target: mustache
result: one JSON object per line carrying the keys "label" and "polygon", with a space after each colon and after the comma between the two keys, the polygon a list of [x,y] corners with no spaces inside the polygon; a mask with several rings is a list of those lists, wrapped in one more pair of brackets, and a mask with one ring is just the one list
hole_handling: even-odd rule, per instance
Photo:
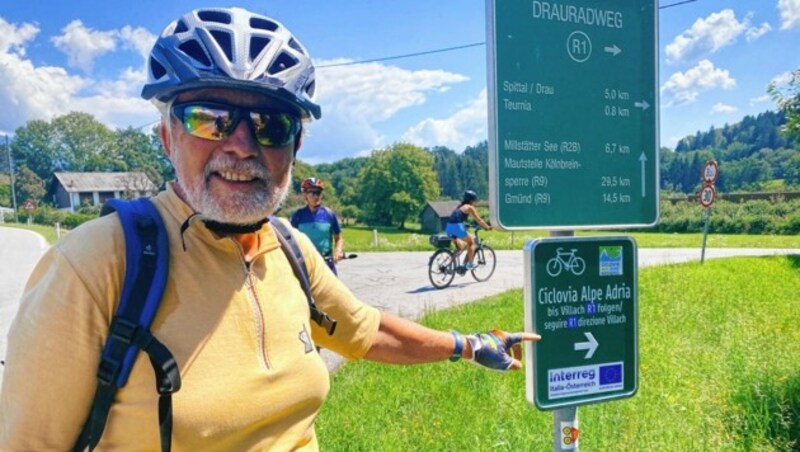
{"label": "mustache", "polygon": [[262,163],[254,159],[241,160],[228,156],[222,155],[218,155],[213,157],[206,165],[204,171],[204,176],[207,180],[214,172],[231,171],[249,177],[267,180],[269,178],[267,169]]}

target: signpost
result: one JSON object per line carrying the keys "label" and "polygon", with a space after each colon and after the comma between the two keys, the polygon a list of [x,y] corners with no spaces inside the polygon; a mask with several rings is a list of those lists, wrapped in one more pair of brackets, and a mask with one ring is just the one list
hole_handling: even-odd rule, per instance
{"label": "signpost", "polygon": [[542,340],[526,348],[526,389],[528,401],[545,410],[629,397],[638,390],[638,373],[637,254],[635,242],[629,237],[551,237],[528,242],[525,247],[525,330],[540,333]]}
{"label": "signpost", "polygon": [[646,226],[658,222],[658,169],[657,2],[653,0],[619,0],[615,1],[579,0],[551,1],[539,0],[487,1],[488,36],[490,213],[493,223],[503,229],[514,229]]}
{"label": "signpost", "polygon": [[703,182],[703,186],[698,194],[699,203],[704,209],[704,221],[703,240],[701,252],[701,264],[704,263],[704,259],[708,230],[708,226],[710,218],[711,208],[716,198],[716,192],[714,184],[719,175],[719,167],[718,162],[712,159],[707,161],[702,169],[701,178]]}
{"label": "signpost", "polygon": [[24,203],[23,208],[27,214],[27,224],[29,225],[33,224],[33,219],[31,215],[30,215],[33,210],[35,210],[36,206],[34,201],[31,199],[29,199]]}

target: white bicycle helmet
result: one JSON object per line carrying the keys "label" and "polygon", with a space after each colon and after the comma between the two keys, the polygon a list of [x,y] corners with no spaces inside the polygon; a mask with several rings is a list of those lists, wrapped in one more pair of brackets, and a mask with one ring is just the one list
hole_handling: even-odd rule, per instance
{"label": "white bicycle helmet", "polygon": [[147,100],[167,101],[186,90],[211,87],[234,88],[266,94],[295,106],[303,119],[321,118],[321,107],[313,102],[315,87],[315,69],[306,50],[287,28],[274,19],[239,8],[205,8],[194,10],[168,25],[156,41],[148,60],[148,81],[143,88],[141,96]]}

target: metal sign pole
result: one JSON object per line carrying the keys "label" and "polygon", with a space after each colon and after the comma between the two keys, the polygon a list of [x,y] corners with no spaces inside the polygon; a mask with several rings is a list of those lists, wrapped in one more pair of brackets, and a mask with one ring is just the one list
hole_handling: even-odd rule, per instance
{"label": "metal sign pole", "polygon": [[9,168],[10,179],[12,195],[12,201],[14,212],[14,218],[16,223],[19,223],[18,213],[15,189],[15,185],[13,165],[11,156],[11,152],[8,135],[5,135],[5,142],[7,153]]}
{"label": "metal sign pole", "polygon": [[707,240],[708,229],[709,225],[709,220],[711,207],[706,207],[704,210],[705,221],[704,222],[703,238],[701,254],[701,264],[704,263],[704,258]]}
{"label": "metal sign pole", "polygon": [[[569,406],[553,410],[553,450],[557,452],[568,450],[578,451],[578,406]],[[575,235],[575,230],[551,230],[549,234],[552,237],[570,237]]]}
{"label": "metal sign pole", "polygon": [[553,411],[553,419],[554,435],[553,437],[554,451],[559,452],[567,450],[574,451],[579,450],[578,406],[571,406],[560,408]]}

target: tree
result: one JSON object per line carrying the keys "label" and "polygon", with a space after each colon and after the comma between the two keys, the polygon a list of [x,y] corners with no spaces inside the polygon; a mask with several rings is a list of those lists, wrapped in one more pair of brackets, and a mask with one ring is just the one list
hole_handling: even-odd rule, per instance
{"label": "tree", "polygon": [[45,181],[27,167],[22,167],[18,172],[15,181],[15,186],[18,200],[22,202],[30,199],[39,202],[46,195]]}
{"label": "tree", "polygon": [[426,202],[438,198],[440,189],[434,169],[434,159],[432,155],[419,147],[406,143],[397,143],[388,148],[374,151],[358,177],[359,195],[359,205],[367,220],[379,224],[396,223],[402,229],[409,218],[420,211]]}
{"label": "tree", "polygon": [[24,167],[37,174],[40,179],[49,178],[56,170],[55,164],[56,158],[53,143],[55,139],[55,132],[48,122],[40,120],[33,120],[16,130],[14,140],[10,143],[16,171]]}
{"label": "tree", "polygon": [[157,187],[163,188],[166,181],[172,179],[172,167],[161,146],[154,146],[152,138],[139,130],[131,127],[126,129],[114,131],[114,144],[108,158],[108,167],[104,170],[111,171],[139,171],[144,172]]}
{"label": "tree", "polygon": [[76,112],[71,112],[66,115],[55,117],[51,123],[55,139],[52,143],[55,154],[54,166],[61,171],[113,171],[114,139],[114,133],[88,113]]}
{"label": "tree", "polygon": [[768,92],[775,101],[778,106],[786,115],[787,121],[783,128],[783,133],[800,141],[800,69],[796,69],[792,74],[790,82],[784,86],[777,86],[774,82],[769,85]]}

